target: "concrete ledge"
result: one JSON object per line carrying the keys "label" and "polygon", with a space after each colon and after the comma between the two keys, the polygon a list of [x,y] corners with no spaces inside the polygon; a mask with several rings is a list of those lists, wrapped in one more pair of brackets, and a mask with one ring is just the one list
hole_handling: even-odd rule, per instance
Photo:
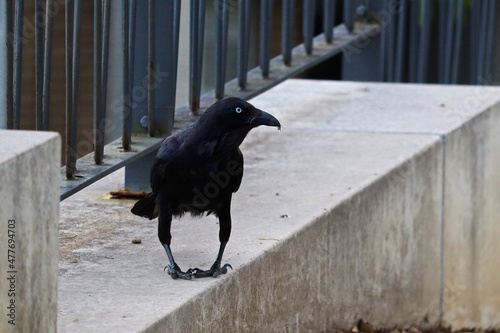
{"label": "concrete ledge", "polygon": [[0,274],[0,332],[56,332],[57,301],[59,193],[60,137],[57,133],[0,130],[0,137],[0,214],[2,229],[0,233],[0,257],[2,258]]}
{"label": "concrete ledge", "polygon": [[[485,289],[492,295],[500,294],[498,283],[493,280],[495,253],[499,253],[495,239],[499,235],[494,204],[500,197],[498,188],[499,174],[493,166],[498,165],[498,108],[500,88],[489,88],[289,80],[252,100],[255,105],[278,116],[286,128],[280,133],[266,129],[256,129],[244,144],[246,169],[242,187],[233,200],[233,233],[224,257],[236,270],[220,278],[189,281],[172,281],[162,269],[167,260],[156,238],[156,223],[137,218],[128,212],[133,202],[111,200],[104,197],[106,192],[121,186],[123,173],[116,173],[61,203],[61,242],[58,327],[60,332],[138,332],[302,331],[318,332],[332,327],[349,328],[358,317],[383,325],[435,324],[440,318],[457,327],[471,323],[484,326],[500,324],[500,308],[492,296],[476,311],[467,290],[452,300],[445,286],[459,283],[467,288],[476,283],[490,283]],[[208,267],[214,260],[218,245],[216,219],[208,217],[201,220],[186,218],[173,224],[173,251],[181,267]],[[485,277],[471,279],[461,273],[475,267]],[[475,259],[463,260],[464,254],[476,253]],[[142,244],[132,244],[131,239],[141,238]],[[477,236],[467,232],[473,224]],[[451,269],[459,269],[458,277]],[[471,208],[476,214],[466,214]]]}

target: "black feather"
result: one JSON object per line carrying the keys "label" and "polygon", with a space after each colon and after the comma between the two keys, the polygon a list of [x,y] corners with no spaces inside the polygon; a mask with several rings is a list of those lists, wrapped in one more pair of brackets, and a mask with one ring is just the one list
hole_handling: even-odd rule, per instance
{"label": "black feather", "polygon": [[156,201],[157,197],[156,193],[149,193],[146,197],[142,199],[135,203],[135,204],[131,210],[132,213],[136,215],[148,218],[151,220],[158,216],[158,211]]}

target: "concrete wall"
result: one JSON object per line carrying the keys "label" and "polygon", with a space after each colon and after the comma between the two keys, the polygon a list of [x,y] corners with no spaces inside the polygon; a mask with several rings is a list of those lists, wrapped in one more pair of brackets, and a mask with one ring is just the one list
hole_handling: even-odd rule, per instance
{"label": "concrete wall", "polygon": [[57,312],[57,287],[59,200],[60,168],[60,138],[58,134],[21,131],[11,131],[1,130],[0,135],[0,218],[2,229],[0,233],[0,332],[55,332]]}
{"label": "concrete wall", "polygon": [[446,163],[444,263],[444,321],[451,323],[459,323],[466,327],[500,325],[500,161],[500,105],[496,104],[446,136]]}

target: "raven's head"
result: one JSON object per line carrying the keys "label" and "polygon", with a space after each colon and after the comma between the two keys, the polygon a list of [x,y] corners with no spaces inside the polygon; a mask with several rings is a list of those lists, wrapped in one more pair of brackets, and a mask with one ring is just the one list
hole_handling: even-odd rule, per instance
{"label": "raven's head", "polygon": [[230,97],[215,103],[207,109],[200,119],[200,121],[213,123],[217,124],[217,127],[234,128],[247,127],[249,131],[252,128],[257,127],[262,125],[278,127],[278,129],[281,129],[281,125],[279,121],[270,114],[255,107],[251,104],[239,98],[234,97]]}

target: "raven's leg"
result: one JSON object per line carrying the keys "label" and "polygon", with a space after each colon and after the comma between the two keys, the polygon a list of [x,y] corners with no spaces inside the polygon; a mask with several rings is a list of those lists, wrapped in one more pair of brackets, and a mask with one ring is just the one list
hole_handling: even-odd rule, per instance
{"label": "raven's leg", "polygon": [[220,246],[216,261],[214,263],[210,269],[206,271],[201,270],[197,268],[187,270],[188,273],[192,273],[194,277],[198,278],[211,276],[216,277],[221,274],[227,274],[227,267],[232,268],[230,264],[226,264],[221,267],[221,263],[223,255],[225,248],[230,236],[231,230],[231,221],[230,210],[231,194],[223,203],[222,208],[216,212],[219,217],[219,224],[220,228],[219,233]]}
{"label": "raven's leg", "polygon": [[166,265],[164,269],[168,269],[168,274],[174,279],[180,278],[185,279],[191,279],[192,274],[187,273],[183,272],[180,268],[175,262],[170,248],[171,238],[170,228],[172,219],[172,215],[170,211],[165,211],[160,208],[159,216],[158,231],[158,236],[161,243],[165,249],[169,260],[170,264]]}

